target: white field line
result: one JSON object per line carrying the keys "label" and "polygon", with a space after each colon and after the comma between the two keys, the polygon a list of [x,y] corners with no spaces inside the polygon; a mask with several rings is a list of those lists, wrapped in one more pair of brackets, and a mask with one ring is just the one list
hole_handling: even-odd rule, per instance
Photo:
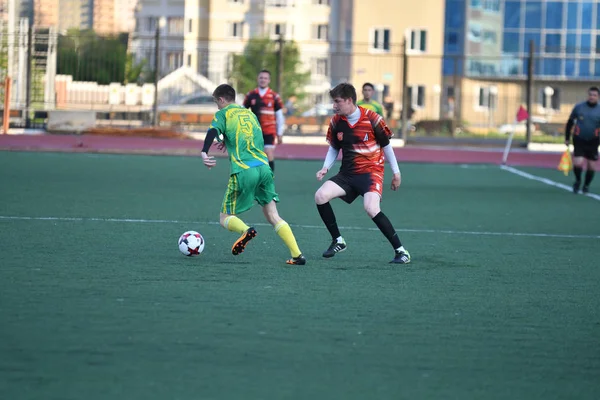
{"label": "white field line", "polygon": [[[536,181],[565,190],[570,192],[572,191],[572,187],[552,180],[521,171],[517,169],[507,166],[501,166],[500,168],[504,170],[522,177],[527,179]],[[600,195],[595,194],[591,193],[581,194],[587,197],[600,201]]]}
{"label": "white field line", "polygon": [[[148,219],[97,218],[67,217],[38,217],[16,216],[0,216],[0,221],[44,221],[67,222],[103,222],[153,224],[219,225],[219,223],[215,221],[206,222],[177,220]],[[398,232],[421,233],[459,235],[475,235],[494,236],[517,237],[563,238],[586,239],[600,239],[600,235],[583,235],[561,234],[539,233],[503,232],[479,231],[444,230],[434,229],[397,229]],[[378,228],[370,228],[351,226],[343,226],[339,229],[346,230],[378,231]],[[325,229],[324,226],[316,225],[290,224],[295,228],[310,229]],[[256,223],[255,226],[271,226],[266,223]]]}

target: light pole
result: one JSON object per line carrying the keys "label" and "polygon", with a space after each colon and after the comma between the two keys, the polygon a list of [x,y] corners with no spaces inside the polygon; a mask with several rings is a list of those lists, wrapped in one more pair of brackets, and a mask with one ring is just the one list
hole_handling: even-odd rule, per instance
{"label": "light pole", "polygon": [[547,117],[550,118],[550,114],[552,109],[552,95],[553,97],[555,91],[552,87],[548,86],[547,85],[544,89],[545,100],[544,109],[545,112]]}
{"label": "light pole", "polygon": [[157,127],[159,123],[158,114],[158,82],[160,78],[160,36],[161,30],[166,24],[166,17],[157,17],[156,29],[155,34],[155,39],[154,72],[154,91],[153,114],[153,126]]}

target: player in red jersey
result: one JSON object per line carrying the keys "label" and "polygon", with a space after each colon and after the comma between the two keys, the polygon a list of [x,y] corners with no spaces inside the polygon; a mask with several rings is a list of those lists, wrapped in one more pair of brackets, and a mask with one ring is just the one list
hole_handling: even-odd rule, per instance
{"label": "player in red jersey", "polygon": [[323,167],[315,176],[321,181],[335,161],[340,150],[342,151],[342,163],[339,173],[324,183],[316,192],[315,199],[319,213],[332,237],[332,242],[328,249],[323,253],[323,257],[329,258],[346,249],[346,244],[340,233],[330,201],[336,198],[340,198],[350,204],[360,195],[364,197],[364,209],[394,248],[395,256],[391,263],[406,264],[412,261],[409,252],[403,247],[399,238],[389,219],[380,209],[384,172],[384,161],[386,157],[394,174],[391,185],[392,190],[397,190],[401,182],[400,171],[390,141],[392,133],[381,116],[374,112],[356,105],[357,97],[355,88],[351,84],[343,83],[338,85],[330,91],[335,114],[331,120],[327,135],[327,140],[330,146]]}
{"label": "player in red jersey", "polygon": [[268,157],[270,167],[274,172],[275,148],[276,144],[281,144],[285,120],[283,113],[283,104],[280,95],[269,88],[271,73],[267,70],[263,70],[257,75],[258,87],[247,93],[243,102],[244,107],[249,108],[257,116],[263,132],[264,146],[264,150]]}

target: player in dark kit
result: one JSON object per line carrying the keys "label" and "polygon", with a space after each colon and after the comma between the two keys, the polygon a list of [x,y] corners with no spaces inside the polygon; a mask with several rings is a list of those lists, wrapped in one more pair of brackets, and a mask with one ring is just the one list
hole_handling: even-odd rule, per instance
{"label": "player in dark kit", "polygon": [[598,148],[600,144],[600,105],[598,105],[600,90],[596,87],[591,87],[588,91],[588,101],[577,104],[572,111],[566,126],[565,135],[565,142],[568,147],[572,131],[573,134],[573,143],[574,147],[573,162],[573,169],[576,179],[573,188],[573,193],[578,193],[581,185],[581,180],[582,170],[585,164],[586,168],[585,180],[582,188],[583,193],[587,193],[595,172],[595,164],[598,159]]}
{"label": "player in dark kit", "polygon": [[271,73],[267,70],[261,70],[257,77],[258,87],[247,93],[243,103],[244,107],[251,109],[258,119],[263,133],[264,145],[264,150],[268,157],[269,165],[274,172],[275,148],[276,144],[281,144],[285,120],[283,113],[283,105],[280,95],[269,88],[270,79]]}
{"label": "player in dark kit", "polygon": [[330,91],[335,114],[331,120],[327,135],[327,140],[330,146],[323,167],[315,176],[321,181],[335,161],[340,150],[342,151],[342,163],[339,173],[324,183],[316,192],[315,199],[319,213],[332,237],[332,242],[328,249],[323,253],[323,257],[329,258],[346,249],[346,243],[340,233],[330,201],[336,198],[340,198],[350,204],[360,195],[364,197],[364,209],[393,247],[396,255],[391,263],[408,264],[411,260],[410,254],[403,246],[394,228],[388,218],[380,209],[384,172],[384,159],[387,158],[394,174],[391,185],[392,190],[397,190],[401,182],[400,171],[390,141],[392,133],[381,116],[374,112],[356,105],[357,96],[355,88],[346,82],[338,85]]}

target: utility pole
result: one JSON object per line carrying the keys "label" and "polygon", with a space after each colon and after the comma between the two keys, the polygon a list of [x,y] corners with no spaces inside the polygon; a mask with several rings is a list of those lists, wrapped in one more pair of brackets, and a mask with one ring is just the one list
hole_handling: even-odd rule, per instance
{"label": "utility pole", "polygon": [[160,28],[160,20],[161,19],[157,18],[156,23],[155,39],[154,70],[154,90],[153,113],[153,126],[157,127],[159,123],[158,114],[158,83],[160,76],[159,70],[160,64]]}
{"label": "utility pole", "polygon": [[277,57],[277,71],[276,69],[277,75],[276,90],[281,96],[282,90],[283,75],[284,63],[284,58],[283,51],[285,42],[283,35],[280,34],[278,40],[277,39],[278,44]]}
{"label": "utility pole", "polygon": [[30,129],[31,125],[30,111],[31,103],[31,95],[32,87],[31,83],[32,77],[33,43],[33,20],[30,20],[30,23],[28,29],[27,57],[26,66],[26,89],[25,120],[25,127]]}

